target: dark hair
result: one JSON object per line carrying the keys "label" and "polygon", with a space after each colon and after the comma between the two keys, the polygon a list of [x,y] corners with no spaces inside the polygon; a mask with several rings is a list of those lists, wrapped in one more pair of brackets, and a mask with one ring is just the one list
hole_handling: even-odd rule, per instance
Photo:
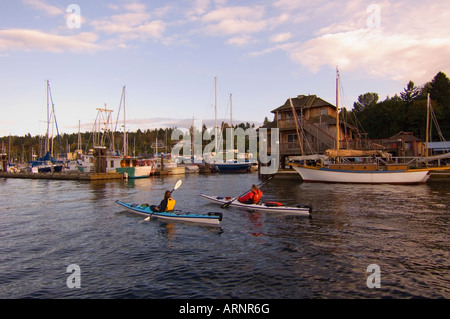
{"label": "dark hair", "polygon": [[172,191],[166,190],[164,195],[164,199],[167,199],[171,197],[171,192]]}

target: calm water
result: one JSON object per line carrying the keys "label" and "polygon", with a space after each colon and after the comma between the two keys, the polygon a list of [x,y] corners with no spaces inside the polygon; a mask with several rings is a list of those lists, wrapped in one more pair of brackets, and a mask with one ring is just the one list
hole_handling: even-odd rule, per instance
{"label": "calm water", "polygon": [[[242,193],[258,180],[256,174],[238,175],[191,175],[130,181],[91,182],[0,179],[0,298],[283,298],[450,298],[449,220],[450,185],[438,183],[414,186],[355,186],[320,184],[303,184],[298,181],[272,180],[262,187],[265,200],[275,200],[290,204],[300,203],[314,205],[313,218],[247,212],[233,208],[223,209],[198,197],[200,193],[234,196]],[[165,189],[171,189],[180,177],[184,184],[173,194],[179,208],[194,212],[222,211],[225,215],[221,228],[181,223],[168,223],[153,219],[148,222],[141,216],[129,213],[113,202],[118,199],[139,203],[159,203]],[[70,264],[78,264],[81,270],[81,288],[68,289],[66,282],[69,275],[66,270]],[[380,265],[381,288],[369,289],[367,285],[367,267],[372,264]]]}

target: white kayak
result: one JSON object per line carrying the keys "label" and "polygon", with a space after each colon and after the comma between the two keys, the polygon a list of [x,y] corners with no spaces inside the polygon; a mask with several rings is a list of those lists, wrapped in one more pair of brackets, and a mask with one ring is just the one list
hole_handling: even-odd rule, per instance
{"label": "white kayak", "polygon": [[306,216],[311,216],[312,210],[312,206],[299,204],[294,207],[286,206],[280,203],[274,202],[270,202],[255,204],[248,204],[242,203],[238,201],[234,198],[221,196],[211,196],[203,194],[200,194],[200,196],[212,202],[223,205],[232,201],[229,206],[241,208],[246,210],[264,212],[278,213],[299,215]]}

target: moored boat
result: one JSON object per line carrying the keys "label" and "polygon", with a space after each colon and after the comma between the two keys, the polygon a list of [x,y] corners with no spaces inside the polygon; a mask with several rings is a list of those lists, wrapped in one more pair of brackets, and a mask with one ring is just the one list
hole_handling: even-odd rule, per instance
{"label": "moored boat", "polygon": [[[416,184],[425,183],[428,179],[432,170],[437,169],[436,167],[432,167],[429,163],[435,159],[442,159],[450,157],[450,152],[434,157],[428,157],[428,135],[429,115],[431,107],[430,95],[428,95],[427,116],[427,131],[425,155],[422,159],[418,157],[409,159],[405,156],[393,157],[392,154],[386,153],[380,149],[373,150],[345,149],[340,149],[339,98],[339,72],[337,69],[336,84],[336,131],[335,148],[327,150],[323,155],[319,154],[296,156],[290,157],[289,165],[298,172],[304,182],[348,183],[359,184]],[[299,131],[301,129],[296,121],[298,141],[302,141]],[[439,169],[450,169],[450,167],[439,167]],[[291,105],[295,116],[295,111],[291,100]],[[426,165],[419,166],[422,163],[426,163]]]}
{"label": "moored boat", "polygon": [[344,169],[344,164],[335,169],[331,167],[314,167],[292,163],[290,164],[301,176],[304,182],[344,183],[377,184],[414,184],[425,183],[429,177],[429,169],[413,169],[391,170],[365,170],[362,164],[360,171],[356,165],[351,166],[354,169]]}
{"label": "moored boat", "polygon": [[122,201],[116,200],[116,203],[126,208],[130,211],[137,214],[144,216],[150,217],[154,217],[165,220],[178,221],[197,223],[207,224],[212,225],[219,225],[222,221],[223,214],[219,212],[210,212],[203,214],[198,213],[182,212],[177,210],[170,212],[154,212],[151,210],[149,205],[143,204],[126,203]]}
{"label": "moored boat", "polygon": [[126,174],[126,177],[132,179],[147,178],[156,171],[156,164],[151,160],[140,160],[136,158],[124,157],[120,162],[120,167],[115,168],[115,171],[124,175]]}
{"label": "moored boat", "polygon": [[231,162],[221,163],[216,163],[212,164],[213,168],[214,168],[220,173],[245,173],[250,172],[251,167],[252,163],[248,162],[244,162],[244,163],[236,161]]}
{"label": "moored boat", "polygon": [[311,216],[312,210],[313,210],[312,206],[308,205],[299,204],[295,206],[287,206],[277,202],[268,202],[256,204],[248,204],[242,203],[231,197],[217,196],[211,196],[203,194],[199,195],[208,201],[222,205],[230,202],[229,206],[240,208],[252,211],[265,212],[285,214],[289,214],[307,216]]}

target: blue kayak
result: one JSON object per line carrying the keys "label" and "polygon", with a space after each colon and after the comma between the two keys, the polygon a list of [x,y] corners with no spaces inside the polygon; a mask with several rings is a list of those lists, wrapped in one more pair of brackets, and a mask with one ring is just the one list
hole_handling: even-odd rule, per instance
{"label": "blue kayak", "polygon": [[155,217],[160,219],[169,220],[189,222],[208,224],[220,224],[222,220],[223,214],[219,212],[209,212],[205,214],[191,213],[185,213],[177,210],[169,212],[154,212],[151,210],[149,205],[143,204],[126,203],[118,200],[116,200],[116,203],[128,209],[128,210],[141,215],[149,217]]}

